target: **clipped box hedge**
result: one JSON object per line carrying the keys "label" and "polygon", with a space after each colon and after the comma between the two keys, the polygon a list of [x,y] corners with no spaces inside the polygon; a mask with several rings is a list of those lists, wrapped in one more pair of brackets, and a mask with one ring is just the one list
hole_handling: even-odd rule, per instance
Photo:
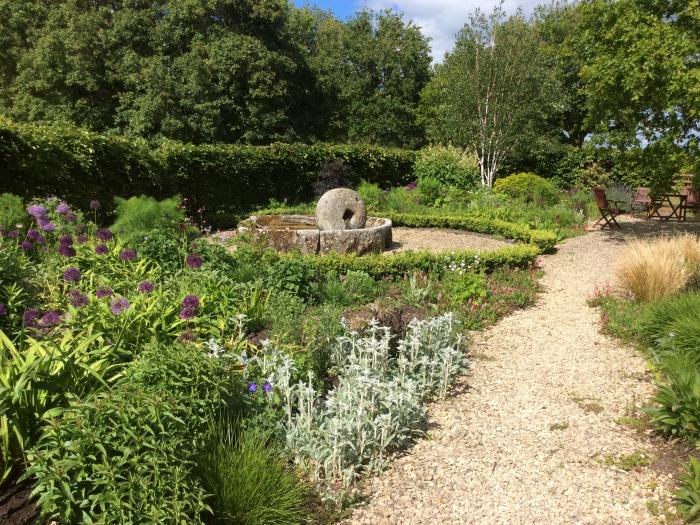
{"label": "clipped box hedge", "polygon": [[80,207],[86,207],[90,200],[97,198],[107,206],[111,205],[113,196],[127,197],[142,194],[162,198],[179,194],[187,199],[192,212],[203,207],[205,218],[215,226],[231,226],[242,212],[275,199],[279,201],[298,202],[311,199],[318,171],[327,160],[340,159],[352,169],[353,185],[363,179],[385,186],[405,184],[411,177],[415,155],[413,151],[360,145],[296,144],[276,144],[261,146],[219,144],[213,145],[197,145],[168,141],[150,144],[145,141],[112,134],[99,134],[69,125],[16,124],[0,117],[0,179],[3,192],[11,192],[29,198],[39,195],[57,195]]}
{"label": "clipped box hedge", "polygon": [[316,266],[320,271],[331,271],[337,273],[345,273],[350,270],[365,272],[375,278],[381,278],[387,276],[395,277],[416,271],[431,272],[441,275],[453,262],[458,264],[463,261],[472,266],[473,269],[489,272],[501,267],[524,268],[531,266],[537,258],[540,252],[537,246],[528,244],[519,244],[514,246],[479,252],[472,250],[459,250],[451,252],[436,253],[425,251],[411,251],[385,255],[379,254],[372,254],[360,256],[353,254],[330,254],[320,257],[312,255],[303,257],[311,264]]}

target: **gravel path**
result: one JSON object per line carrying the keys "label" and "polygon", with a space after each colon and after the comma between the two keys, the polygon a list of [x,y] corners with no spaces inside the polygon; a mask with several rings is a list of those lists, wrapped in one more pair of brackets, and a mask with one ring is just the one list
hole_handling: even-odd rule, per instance
{"label": "gravel path", "polygon": [[[596,285],[612,281],[611,265],[623,245],[631,236],[657,234],[660,228],[674,229],[672,225],[636,221],[624,224],[621,232],[594,232],[566,241],[555,255],[543,257],[545,291],[536,307],[515,313],[484,332],[474,334],[469,348],[473,355],[472,368],[451,397],[430,407],[429,438],[421,441],[404,456],[397,458],[386,472],[366,483],[367,503],[356,508],[346,524],[431,524],[435,523],[484,524],[641,524],[662,522],[672,488],[671,476],[656,465],[660,450],[647,435],[616,422],[634,407],[645,403],[654,390],[642,357],[598,332],[598,313],[585,303]],[[638,463],[628,471],[622,469],[622,460],[633,453],[653,461],[649,467]]]}
{"label": "gravel path", "polygon": [[483,250],[490,250],[508,246],[512,246],[513,242],[496,238],[489,235],[453,229],[392,227],[392,233],[393,243],[389,250],[383,253],[388,254],[401,251],[412,250],[447,251],[468,249]]}

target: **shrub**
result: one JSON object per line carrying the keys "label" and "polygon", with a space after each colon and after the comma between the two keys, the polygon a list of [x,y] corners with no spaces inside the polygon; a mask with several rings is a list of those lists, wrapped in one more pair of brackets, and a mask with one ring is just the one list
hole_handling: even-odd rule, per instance
{"label": "shrub", "polygon": [[314,196],[318,198],[331,189],[342,187],[348,187],[352,178],[351,170],[339,160],[334,159],[329,161],[325,162],[318,175],[318,177],[314,185]]}
{"label": "shrub", "polygon": [[622,252],[616,266],[616,274],[622,286],[637,298],[644,301],[653,301],[676,293],[683,289],[697,272],[700,256],[700,240],[687,234],[681,236],[666,238],[660,238],[648,241],[636,240],[631,242]]}
{"label": "shrub", "polygon": [[23,200],[18,196],[8,193],[0,194],[0,234],[3,230],[8,231],[15,229],[18,224],[26,223],[28,218],[24,206]]}
{"label": "shrub", "polygon": [[357,188],[357,190],[367,207],[377,209],[381,206],[384,200],[384,191],[375,183],[370,183],[363,179]]}
{"label": "shrub", "polygon": [[551,182],[533,173],[525,172],[510,175],[504,178],[496,180],[493,188],[495,192],[508,195],[513,198],[523,199],[527,202],[540,202],[546,205],[551,205],[557,203],[559,199],[559,195],[555,186]]}
{"label": "shrub", "polygon": [[191,474],[194,458],[202,449],[209,423],[229,402],[229,394],[243,389],[229,375],[221,360],[208,357],[187,347],[151,347],[130,366],[117,387],[80,401],[48,426],[39,442],[28,454],[30,466],[26,475],[36,479],[35,493],[45,520],[56,519],[66,523],[83,522],[118,523],[201,523],[201,513],[207,510],[204,488]]}
{"label": "shrub", "polygon": [[211,495],[207,500],[213,511],[212,523],[239,525],[290,525],[306,523],[307,489],[290,470],[282,450],[274,442],[268,433],[254,428],[247,428],[236,433],[224,423],[214,431],[202,453],[197,459],[197,472],[207,493]]}
{"label": "shrub", "polygon": [[133,244],[141,240],[152,230],[157,229],[161,232],[170,232],[174,233],[178,231],[178,225],[185,223],[184,213],[180,206],[180,197],[174,197],[160,201],[143,195],[124,199],[115,196],[117,220],[111,228],[127,243]]}
{"label": "shrub", "polygon": [[643,311],[638,320],[640,336],[645,343],[652,347],[669,350],[673,350],[695,354],[700,360],[700,293],[684,294],[651,304]]}
{"label": "shrub", "polygon": [[676,495],[676,497],[686,523],[692,523],[697,522],[700,517],[700,461],[692,455],[685,474],[680,480],[681,485]]}
{"label": "shrub", "polygon": [[460,306],[470,302],[479,303],[483,301],[487,296],[488,291],[485,276],[466,271],[458,270],[447,272],[444,278],[442,284],[450,304]]}
{"label": "shrub", "polygon": [[422,179],[419,179],[416,189],[419,193],[420,199],[420,203],[427,206],[435,206],[439,204],[444,192],[445,192],[444,187],[438,180],[430,178],[426,178]]}
{"label": "shrub", "polygon": [[420,185],[420,181],[433,180],[444,186],[455,187],[461,189],[473,189],[479,185],[479,172],[477,160],[461,149],[451,146],[430,146],[418,152],[416,156],[413,172]]}

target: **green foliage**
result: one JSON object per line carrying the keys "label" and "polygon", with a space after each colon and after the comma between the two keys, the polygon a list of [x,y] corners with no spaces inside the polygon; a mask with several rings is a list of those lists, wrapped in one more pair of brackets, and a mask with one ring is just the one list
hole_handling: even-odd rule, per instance
{"label": "green foliage", "polygon": [[148,233],[156,228],[160,234],[173,235],[178,231],[178,225],[183,224],[185,220],[184,213],[180,206],[180,197],[174,197],[160,201],[143,195],[132,197],[128,199],[115,198],[117,219],[112,228],[126,243],[133,244],[146,237]]}
{"label": "green foliage", "polygon": [[363,179],[358,186],[356,190],[359,193],[365,204],[369,208],[379,208],[384,199],[384,191],[375,183],[370,183]]}
{"label": "green foliage", "polygon": [[8,231],[16,228],[16,225],[26,222],[28,218],[27,217],[24,205],[23,200],[19,197],[10,193],[0,194],[0,230],[4,230]]}
{"label": "green foliage", "polygon": [[541,202],[547,205],[557,204],[559,198],[558,191],[552,183],[541,177],[533,173],[517,173],[497,180],[494,185],[494,192],[506,194],[514,198],[519,198],[525,200],[525,202]]}
{"label": "green foliage", "polygon": [[700,461],[692,455],[685,474],[680,480],[681,486],[676,494],[676,498],[681,509],[683,516],[687,523],[696,523],[700,517]]}
{"label": "green foliage", "polygon": [[445,274],[442,284],[446,292],[447,300],[453,305],[463,305],[468,302],[479,304],[487,297],[487,286],[486,279],[484,275],[474,273],[461,270],[454,270]]}
{"label": "green foliage", "polygon": [[311,299],[314,290],[314,286],[316,279],[316,268],[310,258],[291,256],[293,257],[284,257],[273,263],[268,270],[265,277],[267,286],[271,289],[279,291],[285,291],[298,296],[305,300]]}
{"label": "green foliage", "polygon": [[332,274],[328,276],[321,291],[323,302],[329,303],[341,306],[350,306],[358,304],[364,304],[373,301],[380,292],[380,288],[377,282],[371,276],[364,272],[350,270],[343,276],[339,276]]}
{"label": "green foliage", "polygon": [[443,185],[464,189],[473,189],[479,185],[479,171],[477,159],[460,149],[453,146],[430,146],[418,152],[414,166],[414,175],[418,181],[420,186],[421,182],[427,179],[437,181]]}
{"label": "green foliage", "polygon": [[194,458],[202,449],[209,423],[228,402],[228,393],[233,394],[236,387],[220,360],[210,358],[187,347],[177,346],[172,348],[152,347],[134,362],[113,389],[77,402],[47,427],[39,442],[28,454],[30,465],[26,475],[36,479],[35,493],[45,519],[59,519],[66,522],[95,521],[106,523],[201,523],[201,515],[207,508],[204,488],[191,474]]}
{"label": "green foliage", "polygon": [[307,489],[290,469],[281,449],[266,432],[253,428],[247,428],[236,433],[231,428],[220,425],[211,435],[203,452],[197,459],[197,472],[207,493],[211,495],[207,501],[213,511],[212,523],[243,525],[290,525],[306,523]]}
{"label": "green foliage", "polygon": [[289,292],[277,292],[271,294],[270,298],[267,304],[267,310],[265,316],[265,325],[269,327],[274,337],[284,342],[301,342],[303,330],[303,326],[299,321],[307,306],[301,298]]}
{"label": "green foliage", "polygon": [[214,226],[231,225],[237,215],[274,198],[280,201],[311,200],[318,172],[328,159],[337,159],[350,169],[354,178],[350,184],[358,184],[362,179],[387,185],[407,183],[410,176],[415,155],[412,151],[389,149],[363,145],[277,144],[266,146],[220,145],[196,145],[167,141],[150,150],[145,142],[116,135],[101,135],[65,125],[17,125],[0,118],[0,154],[4,160],[3,170],[7,177],[9,191],[28,198],[38,194],[55,194],[80,207],[86,208],[90,199],[97,198],[108,208],[114,195],[125,197],[142,194],[162,199],[175,193],[187,198],[187,212],[192,215],[201,209],[205,220]]}
{"label": "green foliage", "polygon": [[663,350],[671,350],[693,354],[700,360],[700,293],[689,293],[675,296],[668,299],[650,304],[643,312],[638,322],[640,329],[640,335],[643,341],[650,346]]}

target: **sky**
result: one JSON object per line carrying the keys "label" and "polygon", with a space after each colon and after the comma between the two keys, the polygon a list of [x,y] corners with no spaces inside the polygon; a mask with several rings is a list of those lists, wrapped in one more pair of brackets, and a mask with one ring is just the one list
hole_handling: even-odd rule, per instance
{"label": "sky", "polygon": [[[297,6],[311,4],[333,12],[338,18],[346,18],[352,15],[355,11],[365,7],[375,10],[390,8],[402,12],[407,20],[411,20],[422,29],[423,33],[431,38],[431,45],[434,61],[441,62],[445,52],[450,50],[453,43],[455,35],[468,19],[469,14],[479,7],[484,11],[490,12],[501,0],[318,0],[293,0]],[[504,8],[508,14],[515,12],[518,7],[522,7],[526,14],[530,14],[535,6],[544,2],[544,0],[504,0]]]}

